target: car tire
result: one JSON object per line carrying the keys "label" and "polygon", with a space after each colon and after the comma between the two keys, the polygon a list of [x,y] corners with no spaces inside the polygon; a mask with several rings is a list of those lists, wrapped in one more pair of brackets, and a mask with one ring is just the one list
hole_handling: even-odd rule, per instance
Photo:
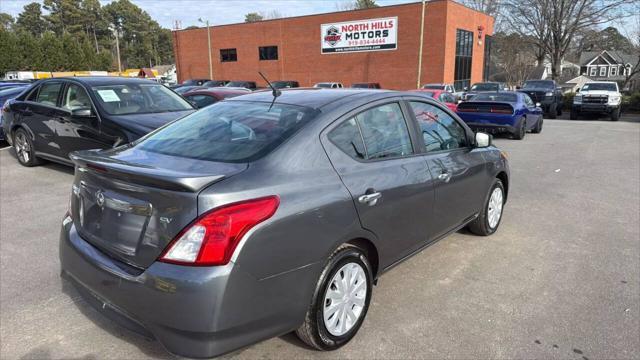
{"label": "car tire", "polygon": [[550,119],[556,119],[557,115],[557,104],[553,103],[555,104],[551,104],[549,110],[548,115]]}
{"label": "car tire", "polygon": [[526,119],[522,117],[519,123],[519,124],[514,133],[512,133],[513,138],[517,140],[523,140],[526,134]]}
{"label": "car tire", "polygon": [[35,156],[35,152],[34,148],[33,143],[28,133],[24,129],[20,128],[14,132],[13,137],[13,146],[18,160],[20,164],[27,167],[31,167],[39,165],[42,163],[42,160]]}
{"label": "car tire", "polygon": [[577,120],[579,116],[579,113],[577,111],[572,109],[570,113],[570,119],[573,120]]}
{"label": "car tire", "polygon": [[[344,244],[333,252],[321,274],[315,289],[313,298],[305,316],[304,322],[296,331],[297,336],[304,342],[315,349],[326,351],[334,350],[344,345],[354,337],[362,324],[369,306],[372,292],[373,283],[371,266],[363,250],[350,244]],[[347,299],[345,304],[344,299],[337,299],[342,291],[338,288],[339,284],[346,285],[339,280],[355,274],[356,279],[352,285],[347,285]],[[339,301],[334,305],[339,308],[330,308],[334,301]],[[348,314],[355,316],[355,322]]]}
{"label": "car tire", "polygon": [[611,117],[611,121],[618,121],[620,116],[620,108],[618,108],[613,111],[612,110]]}
{"label": "car tire", "polygon": [[493,234],[498,228],[502,218],[505,201],[505,190],[502,181],[496,178],[493,183],[487,195],[481,211],[477,218],[468,225],[468,229],[474,234],[482,236],[487,236]]}
{"label": "car tire", "polygon": [[543,126],[543,118],[540,118],[537,123],[536,125],[532,131],[532,133],[536,133],[537,134],[541,133]]}
{"label": "car tire", "polygon": [[557,115],[560,116],[563,114],[563,106],[558,106],[557,109]]}

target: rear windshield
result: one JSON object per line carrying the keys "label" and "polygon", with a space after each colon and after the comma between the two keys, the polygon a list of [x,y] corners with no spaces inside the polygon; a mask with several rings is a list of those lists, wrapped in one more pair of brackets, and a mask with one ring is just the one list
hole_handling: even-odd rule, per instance
{"label": "rear windshield", "polygon": [[433,98],[435,93],[434,92],[426,91],[420,91],[420,94],[422,94]]}
{"label": "rear windshield", "polygon": [[549,89],[553,89],[555,84],[551,81],[526,81],[524,84],[523,89],[532,89],[536,88]]}
{"label": "rear windshield", "polygon": [[582,88],[583,91],[588,90],[598,90],[613,91],[617,91],[617,89],[616,84],[610,83],[586,83]]}
{"label": "rear windshield", "polygon": [[220,162],[247,162],[255,160],[269,153],[307,123],[317,116],[318,111],[314,109],[290,105],[276,104],[269,110],[271,103],[237,101],[214,104],[169,125],[143,139],[135,146],[146,151],[181,157]]}
{"label": "rear windshield", "polygon": [[171,112],[189,110],[194,109],[188,102],[163,85],[150,83],[148,84],[128,84],[97,86],[92,88],[94,94],[101,106],[108,114],[115,115],[158,113]]}
{"label": "rear windshield", "polygon": [[423,89],[429,89],[444,90],[445,86],[440,84],[427,84],[423,86]]}
{"label": "rear windshield", "polygon": [[517,102],[517,95],[513,94],[499,93],[495,94],[487,93],[476,94],[472,99],[472,101],[486,101],[509,102]]}
{"label": "rear windshield", "polygon": [[471,88],[472,91],[498,91],[499,89],[499,85],[495,83],[477,83],[479,84],[474,84]]}
{"label": "rear windshield", "polygon": [[331,88],[332,86],[332,84],[330,83],[319,83],[315,85],[315,87],[320,88]]}

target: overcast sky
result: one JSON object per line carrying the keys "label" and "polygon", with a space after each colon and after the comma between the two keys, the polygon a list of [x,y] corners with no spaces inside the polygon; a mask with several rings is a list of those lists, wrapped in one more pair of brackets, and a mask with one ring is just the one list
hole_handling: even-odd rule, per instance
{"label": "overcast sky", "polygon": [[[351,1],[347,0],[130,0],[150,14],[152,18],[159,22],[162,27],[173,28],[174,20],[180,20],[183,28],[193,25],[199,25],[198,18],[208,19],[212,25],[235,23],[244,21],[244,15],[250,12],[261,12],[268,13],[274,9],[285,17],[338,11],[340,6]],[[21,12],[24,6],[35,0],[0,0],[0,12],[8,13],[15,17]],[[416,2],[420,0],[376,0],[376,3],[382,6],[395,4]],[[108,4],[112,0],[99,0],[103,5]]]}

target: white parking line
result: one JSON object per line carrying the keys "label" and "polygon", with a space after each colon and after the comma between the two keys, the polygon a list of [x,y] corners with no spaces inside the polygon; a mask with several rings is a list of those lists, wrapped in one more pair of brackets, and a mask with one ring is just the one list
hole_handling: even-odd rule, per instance
{"label": "white parking line", "polygon": [[7,150],[8,150],[12,147],[8,146],[7,147],[1,148],[0,147],[0,151]]}

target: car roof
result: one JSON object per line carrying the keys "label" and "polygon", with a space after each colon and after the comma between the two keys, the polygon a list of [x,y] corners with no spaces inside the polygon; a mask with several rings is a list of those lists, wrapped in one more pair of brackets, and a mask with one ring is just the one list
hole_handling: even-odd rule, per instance
{"label": "car roof", "polygon": [[151,80],[141,78],[133,77],[126,77],[104,76],[89,76],[85,77],[83,76],[81,77],[65,77],[53,78],[42,80],[47,82],[59,80],[66,80],[75,81],[90,86],[116,85],[137,84],[159,84]]}
{"label": "car roof", "polygon": [[[297,88],[293,89],[281,89],[281,95],[276,99],[275,103],[295,105],[303,106],[313,108],[320,108],[328,104],[347,98],[355,100],[355,99],[368,96],[381,98],[383,94],[391,95],[392,94],[401,94],[398,92],[389,90],[367,89],[354,89],[350,88],[336,89],[310,88]],[[229,100],[232,101],[251,101],[270,102],[274,99],[271,91],[259,91],[250,93]]]}
{"label": "car roof", "polygon": [[222,87],[206,88],[202,88],[198,87],[198,88],[191,90],[187,91],[181,95],[186,96],[200,94],[220,95],[229,94],[249,94],[249,89],[244,90],[244,88],[228,88]]}

